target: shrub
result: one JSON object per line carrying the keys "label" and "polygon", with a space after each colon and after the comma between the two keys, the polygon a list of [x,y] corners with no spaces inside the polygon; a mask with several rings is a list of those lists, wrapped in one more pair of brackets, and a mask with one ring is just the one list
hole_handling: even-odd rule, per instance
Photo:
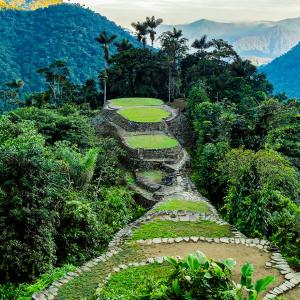
{"label": "shrub", "polygon": [[51,269],[56,260],[56,251],[54,238],[55,232],[55,224],[58,219],[58,210],[62,203],[63,186],[64,180],[60,174],[60,165],[53,161],[46,149],[43,137],[37,133],[32,123],[24,122],[14,124],[6,117],[1,117],[0,122],[0,226],[0,281],[8,280],[13,282],[29,280]]}

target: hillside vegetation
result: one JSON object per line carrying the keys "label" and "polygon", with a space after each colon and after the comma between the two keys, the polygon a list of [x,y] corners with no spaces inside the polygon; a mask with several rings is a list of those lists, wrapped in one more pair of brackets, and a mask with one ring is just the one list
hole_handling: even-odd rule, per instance
{"label": "hillside vegetation", "polygon": [[265,66],[260,69],[263,73],[265,73],[270,81],[274,86],[276,92],[281,93],[286,93],[290,97],[294,97],[300,99],[300,43],[287,53],[271,62],[271,63]]}
{"label": "hillside vegetation", "polygon": [[0,9],[13,9],[28,10],[32,10],[40,8],[63,3],[63,1],[61,0],[0,0]]}
{"label": "hillside vegetation", "polygon": [[[44,67],[56,60],[62,60],[68,63],[71,77],[74,83],[83,83],[88,79],[92,78],[97,79],[97,74],[104,66],[104,60],[102,56],[103,51],[95,40],[101,31],[106,31],[110,34],[116,34],[120,40],[126,37],[133,45],[138,46],[139,44],[132,36],[123,29],[99,14],[93,12],[89,10],[76,5],[63,4],[33,11],[22,11],[10,10],[0,12],[0,26],[1,30],[0,51],[1,55],[0,66],[0,73],[1,83],[19,78],[25,80],[24,91],[28,92],[35,91],[39,91],[43,88],[44,83],[40,75],[36,72],[38,68]],[[113,45],[111,53],[116,53],[116,49]]]}

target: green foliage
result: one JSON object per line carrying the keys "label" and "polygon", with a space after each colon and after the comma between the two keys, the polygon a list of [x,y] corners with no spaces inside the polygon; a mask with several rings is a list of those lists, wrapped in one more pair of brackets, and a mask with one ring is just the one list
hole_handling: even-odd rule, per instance
{"label": "green foliage", "polygon": [[[74,106],[66,105],[58,110],[27,108],[20,109],[0,118],[0,179],[0,230],[0,255],[0,282],[15,282],[34,281],[40,274],[51,271],[54,267],[68,262],[76,265],[96,256],[104,250],[114,233],[133,219],[140,216],[143,211],[133,200],[131,194],[127,189],[124,175],[126,171],[121,168],[122,151],[114,139],[96,139],[95,133],[87,117],[82,116]],[[5,293],[18,293],[18,287],[14,286],[15,291],[8,292],[9,288],[5,288]]]}
{"label": "green foliage", "polygon": [[88,187],[94,175],[98,154],[98,149],[94,148],[89,149],[84,156],[75,149],[71,149],[65,146],[61,151],[63,161],[66,163],[68,177],[70,183],[74,184],[75,187],[79,189],[82,188],[84,189]]}
{"label": "green foliage", "polygon": [[45,138],[48,145],[54,145],[55,142],[64,140],[77,145],[82,148],[85,148],[91,145],[95,142],[95,134],[88,118],[79,114],[77,109],[73,110],[70,106],[64,106],[59,110],[41,109],[33,107],[27,108],[22,108],[14,111],[9,114],[9,118],[15,123],[24,120],[28,120],[33,121],[38,130]]}
{"label": "green foliage", "polygon": [[[220,171],[222,174],[221,180],[225,180],[228,189],[225,199],[224,212],[228,221],[234,223],[238,228],[249,236],[268,237],[277,245],[281,248],[283,253],[291,257],[299,257],[299,239],[300,235],[299,218],[299,207],[294,203],[299,203],[299,193],[300,189],[299,182],[296,171],[284,157],[275,151],[269,150],[261,150],[256,153],[250,150],[234,149],[227,154],[224,160],[220,165]],[[292,260],[297,263],[297,258]]]}
{"label": "green foliage", "polygon": [[1,117],[0,122],[0,212],[0,258],[1,274],[0,281],[8,280],[13,281],[32,279],[42,273],[50,270],[56,261],[55,248],[55,224],[58,220],[57,212],[62,204],[63,187],[64,179],[61,175],[61,166],[50,157],[45,145],[43,137],[37,133],[32,123],[26,121],[14,124],[6,117]]}
{"label": "green foliage", "polygon": [[56,268],[42,275],[31,284],[19,284],[21,285],[8,284],[0,285],[0,300],[12,300],[16,299],[21,300],[30,300],[33,293],[39,292],[43,290],[50,285],[55,281],[58,280],[68,273],[73,271],[77,268],[72,265],[65,265],[59,268]]}
{"label": "green foliage", "polygon": [[253,266],[248,263],[243,266],[241,272],[241,280],[240,284],[236,284],[232,279],[232,270],[237,263],[232,259],[225,259],[221,261],[217,261],[213,259],[208,259],[202,252],[198,251],[195,255],[189,255],[185,260],[180,260],[170,257],[166,257],[166,263],[160,264],[156,263],[144,266],[129,268],[113,275],[103,290],[96,295],[97,299],[106,300],[110,299],[114,300],[119,299],[138,299],[156,300],[178,299],[237,300],[258,300],[266,290],[269,285],[274,282],[275,278],[270,276],[257,280],[255,284],[252,284]]}
{"label": "green foliage", "polygon": [[[106,18],[90,10],[77,5],[64,4],[34,11],[16,11],[12,10],[0,12],[1,41],[0,47],[3,58],[0,63],[0,75],[1,81],[9,81],[19,78],[25,79],[24,91],[29,92],[40,91],[42,87],[46,86],[42,77],[35,71],[42,66],[48,66],[57,60],[63,59],[69,67],[71,81],[76,84],[82,84],[87,80],[92,78],[96,81],[99,70],[103,69],[105,63],[102,55],[103,51],[94,40],[102,28],[106,30],[109,34],[117,35],[119,41],[126,37],[135,47],[141,45],[129,33]],[[117,53],[116,46],[112,46],[112,53]],[[70,32],[76,32],[76,40]]]}

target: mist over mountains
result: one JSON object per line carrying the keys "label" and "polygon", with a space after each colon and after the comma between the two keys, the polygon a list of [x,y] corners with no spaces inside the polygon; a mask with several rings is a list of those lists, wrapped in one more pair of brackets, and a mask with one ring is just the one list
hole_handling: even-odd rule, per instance
{"label": "mist over mountains", "polygon": [[159,33],[174,28],[182,29],[185,37],[189,39],[191,43],[198,38],[205,34],[210,38],[221,38],[233,44],[238,53],[243,57],[249,59],[258,64],[264,64],[285,53],[297,44],[300,40],[300,18],[288,19],[276,22],[268,21],[256,22],[234,23],[217,22],[204,19],[189,24],[167,25],[162,25],[159,29]]}

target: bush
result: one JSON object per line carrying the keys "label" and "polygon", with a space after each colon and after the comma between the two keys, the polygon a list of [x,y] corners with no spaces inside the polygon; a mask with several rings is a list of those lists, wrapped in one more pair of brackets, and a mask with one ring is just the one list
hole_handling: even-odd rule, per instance
{"label": "bush", "polygon": [[41,109],[33,107],[23,108],[14,111],[9,114],[9,118],[15,123],[26,120],[30,120],[33,121],[38,130],[39,133],[43,135],[46,141],[47,145],[53,145],[55,142],[64,140],[77,145],[81,148],[86,148],[95,143],[95,135],[93,127],[90,124],[88,118],[80,115],[79,111],[66,107],[61,109],[61,111],[48,109]]}
{"label": "bush", "polygon": [[248,236],[257,237],[266,237],[271,239],[282,251],[286,255],[291,257],[295,263],[300,257],[299,246],[300,232],[299,221],[299,207],[294,203],[299,203],[299,195],[300,187],[296,171],[282,155],[272,150],[263,150],[256,152],[240,149],[233,149],[226,156],[223,162],[220,163],[219,168],[221,175],[220,180],[227,185],[227,191],[223,211],[227,220]]}
{"label": "bush", "polygon": [[30,280],[42,273],[50,270],[56,261],[56,250],[54,238],[55,232],[55,224],[58,219],[58,211],[62,203],[63,186],[64,180],[60,173],[60,165],[53,161],[46,149],[43,137],[37,133],[32,123],[24,122],[14,124],[6,117],[1,117],[0,122],[0,235],[0,282],[8,280],[13,282]]}

